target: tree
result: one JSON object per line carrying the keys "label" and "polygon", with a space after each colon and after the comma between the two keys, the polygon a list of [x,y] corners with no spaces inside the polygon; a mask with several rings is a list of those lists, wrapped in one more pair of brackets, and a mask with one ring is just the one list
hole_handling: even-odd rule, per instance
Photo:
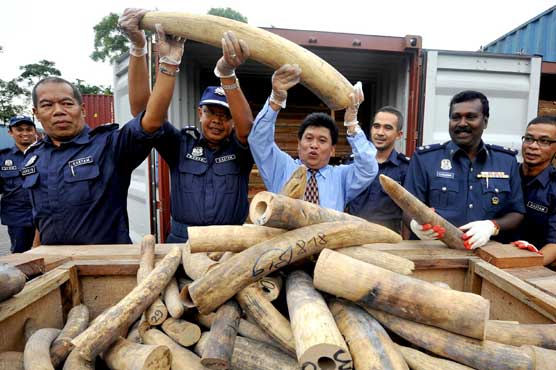
{"label": "tree", "polygon": [[27,64],[18,68],[23,71],[17,79],[17,81],[24,83],[29,89],[33,87],[37,82],[43,78],[51,76],[61,76],[61,72],[55,66],[55,62],[50,61],[46,60],[42,60],[37,63]]}
{"label": "tree", "polygon": [[207,14],[212,15],[223,17],[239,21],[244,23],[248,23],[248,19],[240,13],[237,11],[231,8],[227,7],[228,8],[211,8],[208,12]]}
{"label": "tree", "polygon": [[95,32],[94,51],[90,56],[94,61],[100,61],[104,62],[108,60],[112,62],[118,57],[128,52],[129,48],[127,43],[127,39],[118,29],[117,24],[119,15],[115,13],[110,13],[109,15],[104,17],[98,24],[93,27]]}
{"label": "tree", "polygon": [[[8,122],[11,117],[24,113],[25,105],[23,104],[28,93],[28,91],[21,87],[16,80],[6,81],[0,79],[0,122]],[[17,101],[21,101],[21,104],[18,104]]]}
{"label": "tree", "polygon": [[77,78],[75,82],[74,83],[81,93],[82,94],[109,95],[113,95],[113,91],[112,93],[111,87],[106,87],[102,85],[97,86],[95,85],[91,85],[87,84],[84,80],[78,79]]}

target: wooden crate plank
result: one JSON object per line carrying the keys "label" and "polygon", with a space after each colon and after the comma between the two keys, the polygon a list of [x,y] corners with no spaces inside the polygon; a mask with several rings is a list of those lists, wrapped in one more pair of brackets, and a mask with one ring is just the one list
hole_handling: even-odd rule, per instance
{"label": "wooden crate plank", "polygon": [[131,275],[136,276],[139,265],[139,259],[133,260],[119,260],[115,261],[97,260],[85,260],[76,262],[77,271],[79,276],[92,276],[115,275]]}
{"label": "wooden crate plank", "polygon": [[58,290],[59,287],[70,278],[68,270],[64,269],[55,269],[26,283],[26,284],[23,290],[14,296],[0,303],[0,322],[13,315],[17,312],[41,298],[54,290]]}
{"label": "wooden crate plank", "polygon": [[462,291],[464,287],[465,278],[467,270],[462,268],[458,269],[454,268],[450,268],[448,269],[442,269],[420,270],[415,270],[411,276],[425,281],[431,282],[443,282],[449,285],[452,289]]}
{"label": "wooden crate plank", "polygon": [[536,253],[520,249],[512,245],[496,243],[491,242],[487,245],[478,249],[478,254],[480,258],[500,268],[526,267],[537,266],[543,266],[543,256]]}
{"label": "wooden crate plank", "polygon": [[[90,259],[97,260],[138,259],[140,256],[140,245],[136,244],[132,245],[115,244],[113,245],[101,245],[53,246],[41,246],[26,252],[37,256],[49,256],[68,257],[74,260],[83,260]],[[179,244],[157,244],[155,250],[156,257],[162,257],[166,255],[172,247],[181,245]]]}
{"label": "wooden crate plank", "polygon": [[[544,292],[507,272],[500,269],[484,261],[476,262],[475,270],[478,275],[483,278],[483,291],[485,286],[485,280],[512,296],[518,300],[549,319],[556,322],[556,298]],[[505,318],[498,318],[503,320]]]}
{"label": "wooden crate plank", "polygon": [[539,313],[533,308],[484,279],[482,280],[481,295],[490,301],[490,314],[489,318],[492,320],[517,321],[522,324],[553,324],[554,322],[545,316]]}
{"label": "wooden crate plank", "polygon": [[59,289],[54,289],[37,300],[21,308],[7,319],[0,320],[0,352],[11,351],[23,351],[25,343],[24,332],[24,324],[27,319],[31,318],[38,328],[62,328],[63,324],[63,319],[60,293]]}
{"label": "wooden crate plank", "polygon": [[118,302],[130,292],[136,285],[136,276],[131,275],[123,276],[113,276],[81,276],[81,287],[83,295],[83,303],[89,307],[91,321],[107,308],[111,307]]}
{"label": "wooden crate plank", "polygon": [[26,253],[15,253],[0,257],[0,263],[6,263],[11,265],[17,268],[25,274],[29,278],[39,275],[45,272],[45,267],[44,258],[25,254]]}

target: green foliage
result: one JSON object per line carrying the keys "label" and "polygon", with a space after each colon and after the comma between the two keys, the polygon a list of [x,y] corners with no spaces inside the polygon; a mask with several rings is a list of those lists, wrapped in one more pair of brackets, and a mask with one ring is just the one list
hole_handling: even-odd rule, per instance
{"label": "green foliage", "polygon": [[95,85],[91,85],[87,84],[84,80],[78,79],[74,82],[74,83],[82,94],[106,95],[113,95],[113,93],[111,89],[111,87],[106,87],[102,85],[97,86]]}
{"label": "green foliage", "polygon": [[[24,113],[25,106],[23,103],[25,97],[29,94],[28,90],[21,87],[16,80],[6,81],[0,79],[0,122],[8,122],[10,118],[16,115]],[[16,103],[19,99],[22,103]]]}
{"label": "green foliage", "polygon": [[239,21],[244,23],[248,23],[248,19],[240,13],[237,11],[231,8],[227,7],[228,8],[211,8],[208,12],[207,14],[212,15],[223,17]]}
{"label": "green foliage", "polygon": [[18,68],[23,71],[17,79],[17,81],[25,84],[29,89],[33,87],[38,81],[46,77],[53,76],[61,76],[61,72],[55,66],[55,62],[50,61],[46,60],[42,60],[37,63],[27,64]]}
{"label": "green foliage", "polygon": [[98,24],[94,26],[95,35],[94,48],[94,52],[89,56],[95,61],[104,61],[108,60],[112,62],[118,57],[128,52],[127,38],[118,30],[117,24],[119,15],[115,13],[110,13],[109,15],[104,17]]}

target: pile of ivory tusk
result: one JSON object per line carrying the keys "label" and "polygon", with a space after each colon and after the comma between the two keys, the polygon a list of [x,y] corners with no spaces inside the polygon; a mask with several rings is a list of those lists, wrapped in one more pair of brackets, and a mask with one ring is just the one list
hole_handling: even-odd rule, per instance
{"label": "pile of ivory tusk", "polygon": [[[0,369],[64,369],[91,369],[101,361],[111,369],[135,369],[332,370],[410,369],[549,370],[556,361],[556,325],[526,325],[488,320],[489,302],[478,295],[458,291],[410,277],[414,267],[412,261],[373,249],[372,243],[398,243],[401,239],[399,235],[383,227],[344,213],[326,209],[300,200],[306,181],[306,168],[300,167],[280,195],[262,191],[252,201],[249,213],[253,225],[190,227],[188,244],[173,248],[156,266],[154,260],[154,238],[148,235],[143,239],[136,287],[129,294],[90,323],[87,308],[82,305],[72,309],[64,329],[35,329],[30,322],[25,329],[27,340],[24,353],[9,352],[0,354]],[[394,332],[397,343],[389,337]],[[2,366],[10,361],[13,367]]]}

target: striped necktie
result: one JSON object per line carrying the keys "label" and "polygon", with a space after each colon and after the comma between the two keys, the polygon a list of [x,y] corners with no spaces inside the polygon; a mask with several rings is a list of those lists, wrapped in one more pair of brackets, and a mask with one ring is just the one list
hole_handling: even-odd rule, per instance
{"label": "striped necktie", "polygon": [[307,184],[304,197],[306,201],[319,205],[319,197],[318,186],[316,178],[316,175],[318,171],[313,169],[309,169],[311,176]]}

